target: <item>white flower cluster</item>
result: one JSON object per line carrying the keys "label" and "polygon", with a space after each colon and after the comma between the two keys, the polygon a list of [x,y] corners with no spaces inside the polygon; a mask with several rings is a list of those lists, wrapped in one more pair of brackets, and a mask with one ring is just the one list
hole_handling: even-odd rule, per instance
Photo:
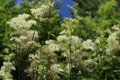
{"label": "white flower cluster", "polygon": [[32,25],[36,25],[36,21],[34,20],[28,20],[28,21],[25,19],[29,18],[30,15],[28,14],[21,14],[23,15],[18,15],[18,17],[12,18],[11,21],[6,22],[11,26],[9,27],[11,27],[16,30],[20,30],[24,28],[27,29],[29,29]]}
{"label": "white flower cluster", "polygon": [[70,74],[71,68],[70,70],[70,65],[72,64],[68,63],[67,63],[64,70],[67,74]]}
{"label": "white flower cluster", "polygon": [[100,39],[98,37],[95,41],[95,44],[100,44]]}
{"label": "white flower cluster", "polygon": [[96,62],[91,59],[87,60],[84,60],[84,64],[85,66],[88,65],[89,66],[91,64],[98,64]]}
{"label": "white flower cluster", "polygon": [[56,41],[52,40],[47,40],[46,43],[44,51],[47,52],[45,51],[49,52],[53,52],[52,53],[56,51],[65,50],[65,51],[68,50],[69,46],[70,43],[70,45],[72,50],[78,49],[80,47],[81,43],[81,39],[79,37],[75,36],[73,36],[69,37],[65,35],[61,35],[59,36],[58,36]]}
{"label": "white flower cluster", "polygon": [[87,40],[82,42],[82,45],[83,49],[90,50],[94,50],[94,44],[91,39],[87,39]]}
{"label": "white flower cluster", "polygon": [[50,68],[50,70],[54,72],[55,73],[59,73],[65,71],[61,68],[60,64],[53,64]]}
{"label": "white flower cluster", "polygon": [[120,26],[116,25],[112,27],[114,28],[112,29],[116,30],[116,31],[110,34],[107,40],[106,52],[107,54],[111,54],[112,52],[112,54],[117,51],[120,50]]}
{"label": "white flower cluster", "polygon": [[78,20],[76,19],[69,18],[65,18],[64,21],[65,22],[61,25],[67,29],[71,28],[75,28],[76,27],[76,23],[78,23]]}
{"label": "white flower cluster", "polygon": [[12,78],[11,71],[14,70],[15,70],[15,68],[11,62],[4,62],[3,65],[0,70],[0,76],[2,79],[3,80],[14,80]]}
{"label": "white flower cluster", "polygon": [[78,22],[78,20],[76,19],[69,18],[65,18],[64,21],[61,26],[66,29],[64,30],[59,34],[65,34],[70,35],[77,26]]}
{"label": "white flower cluster", "polygon": [[[80,49],[81,45],[82,41],[81,43],[82,40],[77,36],[72,36],[71,32],[72,34],[72,31],[70,31],[75,29],[73,28],[75,28],[77,24],[77,20],[75,19],[70,19],[66,18],[63,23],[62,26],[63,27],[65,28],[60,34],[57,38],[57,40],[48,40],[47,39],[46,44],[43,51],[46,52],[55,54],[53,53],[56,51],[63,51],[62,55],[66,57],[70,56],[71,51],[73,53],[74,53],[78,52]],[[70,32],[67,32],[68,31]]]}
{"label": "white flower cluster", "polygon": [[56,44],[54,40],[47,40],[46,43],[45,50],[43,51],[47,52],[51,52],[52,53],[56,51],[59,51],[61,46],[58,44]]}
{"label": "white flower cluster", "polygon": [[8,23],[10,26],[11,27],[16,31],[11,34],[12,38],[9,40],[15,41],[18,45],[19,43],[19,47],[24,48],[30,46],[31,44],[35,44],[35,43],[34,39],[38,37],[38,32],[34,30],[30,30],[30,29],[32,25],[36,25],[36,21],[34,20],[27,20],[25,19],[29,18],[30,15],[28,14],[21,14],[23,15],[18,15],[18,16],[10,20]]}
{"label": "white flower cluster", "polygon": [[114,25],[112,28],[113,30],[120,31],[120,25]]}
{"label": "white flower cluster", "polygon": [[[70,47],[72,51],[75,53],[77,51],[77,49],[80,49],[81,43],[82,40],[78,36],[67,36],[67,35],[61,35],[57,37],[57,41],[61,46],[60,46],[60,50],[67,51]],[[65,53],[64,55],[66,55]],[[66,52],[65,52],[66,53]]]}
{"label": "white flower cluster", "polygon": [[71,45],[75,46],[76,47],[80,47],[81,45],[81,43],[82,39],[77,36],[71,36],[70,42],[71,40]]}
{"label": "white flower cluster", "polygon": [[42,5],[38,8],[34,9],[31,9],[31,13],[35,16],[35,18],[39,19],[43,17],[48,13],[50,7],[49,3],[48,5]]}
{"label": "white flower cluster", "polygon": [[65,42],[69,40],[68,36],[64,35],[61,35],[57,37],[57,41],[62,42],[64,42],[65,40]]}

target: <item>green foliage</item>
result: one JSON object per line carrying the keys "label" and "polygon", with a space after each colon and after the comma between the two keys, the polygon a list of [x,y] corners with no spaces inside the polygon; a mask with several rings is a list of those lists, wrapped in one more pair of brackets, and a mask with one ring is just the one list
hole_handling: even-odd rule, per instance
{"label": "green foliage", "polygon": [[[74,18],[67,18],[62,21],[60,20],[60,16],[54,8],[52,0],[35,0],[31,2],[24,0],[21,5],[13,5],[13,0],[9,1],[3,0],[0,3],[1,4],[0,9],[1,12],[0,17],[0,45],[0,80],[14,80],[12,79],[20,80],[26,80],[30,79],[41,80],[120,80],[120,54],[119,56],[120,50],[120,23],[119,4],[118,0],[103,0],[105,1],[97,0],[74,0],[79,4],[74,7],[70,7],[73,12]],[[5,2],[3,5],[3,1]]]}
{"label": "green foliage", "polygon": [[[78,8],[79,14],[84,16],[88,15],[95,16],[96,14],[96,10],[97,12],[98,7],[100,4],[105,2],[107,0],[102,1],[100,0],[74,0],[78,6]],[[94,4],[94,5],[93,6],[93,4]]]}
{"label": "green foliage", "polygon": [[20,13],[21,12],[17,12],[19,11],[19,6],[14,6],[14,1],[16,0],[1,0],[0,3],[0,60],[1,58],[0,62],[0,66],[4,65],[3,64],[4,59],[5,55],[8,55],[10,51],[9,47],[11,47],[11,42],[9,41],[10,39],[10,34],[12,31],[12,29],[7,25],[6,24],[7,21],[13,17]]}
{"label": "green foliage", "polygon": [[[9,48],[10,47],[10,43],[9,38],[10,40],[10,34],[13,30],[6,24],[8,20],[12,18],[13,17],[14,17],[19,14],[22,13],[26,12],[24,11],[28,9],[23,8],[19,5],[16,5],[14,4],[15,0],[8,0],[10,1],[6,0],[1,0],[0,3],[0,36],[1,40],[0,38],[0,43],[1,47],[0,45],[0,51],[3,51],[3,54],[6,54],[4,50],[5,48]],[[20,10],[23,9],[25,10]]]}
{"label": "green foliage", "polygon": [[111,19],[111,16],[114,16],[115,12],[116,14],[117,1],[115,0],[110,0],[112,1],[108,1],[103,4],[100,5],[99,8],[98,12],[97,12],[99,16],[100,16],[104,19]]}

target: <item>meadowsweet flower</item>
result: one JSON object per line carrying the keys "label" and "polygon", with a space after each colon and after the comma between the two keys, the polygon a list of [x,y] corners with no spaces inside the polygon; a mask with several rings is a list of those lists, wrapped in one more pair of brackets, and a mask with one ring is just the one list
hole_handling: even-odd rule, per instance
{"label": "meadowsweet flower", "polygon": [[69,40],[68,36],[64,35],[61,35],[57,37],[57,41],[61,42],[64,41],[69,41]]}
{"label": "meadowsweet flower", "polygon": [[21,43],[23,41],[21,39],[17,38],[13,40],[17,43]]}
{"label": "meadowsweet flower", "polygon": [[65,71],[61,68],[60,64],[53,64],[50,68],[50,70],[56,73],[59,73]]}
{"label": "meadowsweet flower", "polygon": [[31,20],[27,21],[25,27],[26,25],[27,30],[28,29],[33,25],[36,25],[37,24],[35,20]]}
{"label": "meadowsweet flower", "polygon": [[0,78],[2,78],[2,80],[14,80],[12,78],[11,71],[14,70],[15,70],[15,68],[11,62],[4,62],[3,65],[0,70]]}
{"label": "meadowsweet flower", "polygon": [[115,25],[111,28],[117,31],[119,31],[120,29],[120,25]]}
{"label": "meadowsweet flower", "polygon": [[32,44],[32,48],[34,45],[34,48],[36,44],[37,45],[35,41],[34,41],[38,36],[38,32],[35,30],[30,30],[30,28],[32,25],[36,25],[37,24],[35,20],[28,20],[26,19],[30,17],[30,15],[28,14],[23,14],[19,15],[17,17],[13,18],[9,21],[7,22],[10,26],[11,27],[15,30],[12,34],[11,32],[11,39],[9,39],[17,43],[18,48],[22,50],[22,49],[26,49],[30,47]]}
{"label": "meadowsweet flower", "polygon": [[46,44],[50,44],[54,43],[54,40],[49,40],[45,41]]}
{"label": "meadowsweet flower", "polygon": [[20,39],[23,41],[27,40],[27,37],[25,36],[20,36]]}
{"label": "meadowsweet flower", "polygon": [[78,20],[76,19],[69,18],[65,18],[62,24],[60,25],[64,28],[66,29],[64,30],[59,34],[71,35],[71,34],[77,26],[78,24]]}
{"label": "meadowsweet flower", "polygon": [[95,41],[96,44],[100,44],[100,39],[98,37]]}
{"label": "meadowsweet flower", "polygon": [[91,59],[87,60],[84,60],[84,65],[96,64],[98,64],[96,62]]}
{"label": "meadowsweet flower", "polygon": [[2,68],[1,66],[1,70],[2,70],[6,72],[10,72],[11,70],[15,70],[15,68],[11,62],[4,62]]}
{"label": "meadowsweet flower", "polygon": [[34,42],[36,41],[28,41],[27,44],[28,46],[36,43]]}
{"label": "meadowsweet flower", "polygon": [[32,9],[31,8],[31,13],[38,19],[42,17],[44,17],[45,13],[48,12],[49,8],[49,5],[41,5],[40,8]]}
{"label": "meadowsweet flower", "polygon": [[9,22],[8,20],[7,24],[11,25],[9,26],[16,30],[19,30],[25,28],[25,29],[29,29],[32,25],[36,25],[36,21],[34,20],[27,20],[29,21],[25,20],[31,15],[27,14],[20,14],[22,15],[18,15],[18,17],[12,18]]}
{"label": "meadowsweet flower", "polygon": [[32,39],[33,37],[36,38],[38,37],[38,32],[34,30],[29,30],[25,33],[28,35],[25,36],[29,36],[27,37]]}
{"label": "meadowsweet flower", "polygon": [[46,44],[44,48],[43,48],[45,52],[49,52],[48,53],[52,52],[52,53],[56,51],[59,51],[60,49],[60,44],[55,43],[55,41],[53,40],[46,40],[45,42]]}
{"label": "meadowsweet flower", "polygon": [[37,24],[35,20],[31,20],[27,21],[29,25],[30,23],[32,26],[32,24],[36,25]]}
{"label": "meadowsweet flower", "polygon": [[64,20],[64,24],[63,22],[62,27],[63,27],[67,29],[72,29],[76,28],[76,24],[78,23],[78,20],[70,18],[65,18]]}
{"label": "meadowsweet flower", "polygon": [[109,54],[113,53],[118,50],[120,49],[120,45],[117,39],[118,36],[116,35],[120,33],[117,32],[112,33],[109,37],[108,36],[107,43],[108,43],[106,49],[106,53]]}
{"label": "meadowsweet flower", "polygon": [[94,50],[94,44],[91,39],[89,39],[87,40],[82,42],[82,45],[83,49],[86,49],[89,50],[87,49]]}
{"label": "meadowsweet flower", "polygon": [[72,36],[70,40],[71,40],[71,45],[73,45],[77,47],[80,46],[81,42],[81,39],[77,36]]}
{"label": "meadowsweet flower", "polygon": [[46,49],[50,52],[59,51],[61,47],[59,46],[61,45],[53,43],[46,46],[48,47]]}
{"label": "meadowsweet flower", "polygon": [[69,74],[70,72],[70,65],[72,64],[68,63],[67,63],[65,68],[65,72]]}
{"label": "meadowsweet flower", "polygon": [[25,14],[25,13],[21,15],[18,15],[18,18],[22,19],[26,19],[30,17],[30,15],[29,14]]}

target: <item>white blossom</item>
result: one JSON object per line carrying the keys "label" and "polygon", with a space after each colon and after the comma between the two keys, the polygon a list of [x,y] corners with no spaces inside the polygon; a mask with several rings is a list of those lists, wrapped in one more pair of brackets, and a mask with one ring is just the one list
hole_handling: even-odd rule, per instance
{"label": "white blossom", "polygon": [[94,50],[94,44],[91,39],[89,39],[87,40],[82,42],[82,45],[83,49],[86,49],[89,50],[87,49]]}
{"label": "white blossom", "polygon": [[76,28],[76,23],[77,25],[78,21],[79,20],[70,18],[65,18],[64,20],[64,24],[63,22],[62,27],[66,27],[64,28],[74,30],[72,29]]}
{"label": "white blossom", "polygon": [[28,46],[36,43],[34,42],[36,41],[28,41],[27,44]]}
{"label": "white blossom", "polygon": [[41,5],[40,7],[35,9],[31,9],[31,12],[37,19],[44,16],[47,11],[48,11],[50,6],[48,5]]}
{"label": "white blossom", "polygon": [[71,42],[71,45],[73,45],[77,47],[80,46],[81,42],[81,39],[77,36],[71,36],[71,40],[70,38]]}
{"label": "white blossom", "polygon": [[38,32],[34,30],[30,30],[26,31],[26,33],[27,35],[25,36],[29,36],[27,37],[32,39],[33,38],[37,38],[38,36]]}
{"label": "white blossom", "polygon": [[25,36],[20,36],[20,39],[23,41],[27,40],[27,37]]}
{"label": "white blossom", "polygon": [[1,70],[5,71],[6,72],[10,72],[11,70],[15,70],[15,68],[11,62],[3,62],[3,67],[2,65]]}
{"label": "white blossom", "polygon": [[100,44],[100,39],[98,37],[95,41],[96,44]]}
{"label": "white blossom", "polygon": [[50,68],[50,70],[56,73],[59,73],[65,71],[61,68],[60,64],[53,64]]}
{"label": "white blossom", "polygon": [[3,65],[0,70],[0,76],[2,79],[3,80],[14,80],[12,78],[11,71],[14,70],[15,70],[15,68],[11,62],[3,62]]}
{"label": "white blossom", "polygon": [[117,39],[118,38],[117,34],[120,34],[120,33],[116,31],[116,32],[113,33],[108,37],[107,42],[108,43],[106,49],[107,54],[110,54],[120,49],[120,45]]}
{"label": "white blossom", "polygon": [[32,44],[32,48],[34,45],[37,45],[35,41],[35,40],[38,36],[38,32],[35,30],[30,30],[30,29],[32,25],[36,25],[37,24],[35,20],[28,20],[26,19],[30,17],[30,15],[28,14],[23,14],[19,15],[17,17],[13,18],[9,21],[7,22],[10,26],[11,27],[15,30],[12,34],[11,32],[11,39],[9,40],[16,42],[17,43],[17,47],[22,50],[22,49],[26,49],[30,47]]}
{"label": "white blossom", "polygon": [[70,72],[70,65],[72,64],[68,63],[67,63],[65,68],[65,72],[69,74]]}
{"label": "white blossom", "polygon": [[45,42],[46,44],[50,44],[54,43],[54,40],[46,40]]}
{"label": "white blossom", "polygon": [[18,15],[18,18],[22,19],[26,19],[30,17],[30,15],[29,14],[25,14],[25,13],[21,15]]}
{"label": "white blossom", "polygon": [[85,60],[84,63],[84,65],[96,64],[98,64],[96,62],[91,59],[87,60]]}
{"label": "white blossom", "polygon": [[25,20],[31,15],[27,14],[20,14],[22,15],[18,15],[18,17],[13,18],[9,21],[7,22],[10,26],[11,27],[16,30],[21,30],[23,28],[29,29],[32,25],[36,25],[36,21],[34,20],[27,20],[29,21]]}
{"label": "white blossom", "polygon": [[61,42],[64,41],[69,41],[69,40],[68,36],[64,35],[61,35],[57,37],[57,41]]}
{"label": "white blossom", "polygon": [[120,31],[120,25],[115,25],[111,28],[117,31]]}
{"label": "white blossom", "polygon": [[50,52],[59,51],[61,47],[59,44],[55,44],[54,43],[47,45],[47,48],[46,49]]}

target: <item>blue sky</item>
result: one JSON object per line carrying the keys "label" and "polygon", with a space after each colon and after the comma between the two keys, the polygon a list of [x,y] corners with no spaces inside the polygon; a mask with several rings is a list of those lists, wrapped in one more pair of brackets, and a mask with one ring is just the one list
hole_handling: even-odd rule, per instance
{"label": "blue sky", "polygon": [[[70,10],[67,6],[68,5],[73,6],[73,0],[55,0],[55,2],[63,1],[62,2],[62,3],[60,7],[59,8],[59,12],[62,20],[65,18],[72,18],[72,14]],[[23,0],[17,0],[16,3],[16,4],[20,4],[22,1]]]}
{"label": "blue sky", "polygon": [[16,0],[16,4],[20,4],[22,1],[23,0]]}
{"label": "blue sky", "polygon": [[60,11],[61,19],[63,20],[65,18],[72,18],[72,13],[68,7],[67,5],[73,6],[73,0],[62,0],[62,5],[60,7]]}

